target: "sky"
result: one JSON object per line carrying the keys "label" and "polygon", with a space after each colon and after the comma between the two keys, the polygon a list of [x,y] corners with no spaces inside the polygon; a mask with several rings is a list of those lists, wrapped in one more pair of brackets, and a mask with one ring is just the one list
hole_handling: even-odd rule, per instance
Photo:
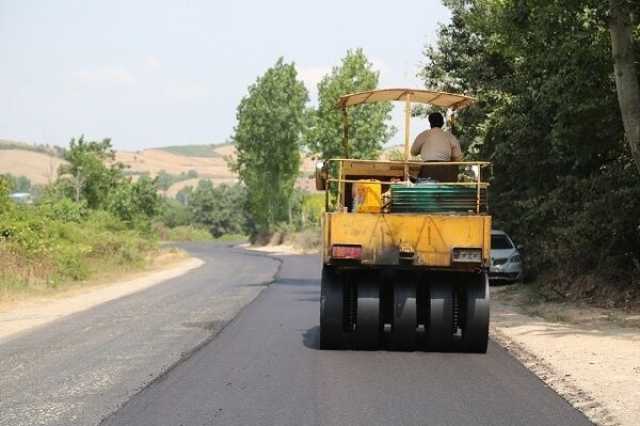
{"label": "sky", "polygon": [[[316,85],[346,53],[347,49],[362,48],[381,75],[380,87],[423,87],[416,75],[423,60],[422,52],[426,43],[434,43],[438,25],[450,20],[448,10],[437,0],[352,0],[296,1],[202,0],[196,1],[120,0],[0,0],[0,139],[65,146],[72,137],[82,135],[95,139],[110,137],[116,149],[131,150],[172,145],[222,143],[230,139],[236,119],[236,107],[252,83],[281,56],[288,62],[294,62],[313,100],[316,95]],[[394,125],[401,126],[399,106],[394,113]],[[398,133],[392,142],[399,143],[401,137]]]}

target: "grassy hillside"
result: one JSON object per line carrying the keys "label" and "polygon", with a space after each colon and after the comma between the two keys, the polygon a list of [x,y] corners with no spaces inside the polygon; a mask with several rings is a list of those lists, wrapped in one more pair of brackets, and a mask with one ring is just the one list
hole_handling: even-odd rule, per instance
{"label": "grassy hillside", "polygon": [[42,145],[10,140],[0,139],[0,150],[20,150],[40,153],[57,157],[62,158],[65,149],[57,146]]}
{"label": "grassy hillside", "polygon": [[4,149],[0,150],[0,174],[10,174],[17,177],[21,176],[25,176],[34,184],[46,184],[55,181],[59,167],[64,162],[61,158],[48,154],[31,150],[26,150],[22,149]]}
{"label": "grassy hillside", "polygon": [[156,148],[158,150],[165,151],[174,154],[182,156],[193,157],[221,157],[222,155],[215,150],[221,145],[210,144],[212,145],[191,145],[171,146]]}
{"label": "grassy hillside", "polygon": [[[173,146],[135,151],[116,151],[116,161],[123,163],[127,168],[124,174],[136,178],[142,175],[155,177],[162,172],[177,176],[193,171],[197,172],[198,179],[186,180],[175,184],[165,192],[169,196],[174,196],[178,191],[186,186],[196,186],[199,178],[210,180],[214,185],[231,184],[238,181],[237,175],[229,170],[226,159],[235,157],[235,146],[228,144],[218,144]],[[0,140],[0,174],[10,174],[14,176],[26,176],[33,184],[45,184],[55,180],[59,166],[64,162],[58,155],[63,151],[58,146],[53,152],[50,148],[18,142]],[[309,158],[303,158],[297,188],[314,191],[313,173],[314,161]]]}

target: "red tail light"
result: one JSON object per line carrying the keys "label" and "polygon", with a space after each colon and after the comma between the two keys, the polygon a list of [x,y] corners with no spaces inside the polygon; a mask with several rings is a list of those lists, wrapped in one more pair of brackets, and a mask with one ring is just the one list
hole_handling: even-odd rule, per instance
{"label": "red tail light", "polygon": [[339,259],[343,259],[360,260],[362,256],[362,246],[344,245],[333,245],[331,253],[332,253],[332,258]]}

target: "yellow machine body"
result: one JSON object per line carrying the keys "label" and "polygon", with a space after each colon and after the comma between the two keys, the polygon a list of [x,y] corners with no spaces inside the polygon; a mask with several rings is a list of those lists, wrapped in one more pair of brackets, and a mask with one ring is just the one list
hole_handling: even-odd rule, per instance
{"label": "yellow machine body", "polygon": [[[449,109],[451,113],[473,104],[473,98],[463,95],[419,89],[395,89],[391,88],[342,95],[337,105],[343,112],[343,156],[316,163],[316,188],[325,192],[325,212],[322,217],[323,244],[320,301],[320,345],[321,349],[394,350],[424,350],[444,352],[454,351],[486,353],[488,345],[490,310],[488,271],[490,262],[492,220],[489,211],[487,170],[491,163],[480,161],[423,161],[411,157],[409,133],[413,102]],[[350,158],[348,108],[372,102],[403,102],[406,106],[403,160]],[[451,172],[439,174],[435,170]]]}
{"label": "yellow machine body", "polygon": [[485,215],[457,215],[410,213],[392,213],[378,214],[333,212],[324,214],[323,223],[323,258],[325,264],[332,264],[332,246],[358,246],[362,248],[360,264],[372,266],[389,266],[398,265],[457,270],[468,270],[470,265],[453,262],[453,249],[482,249],[482,264],[476,264],[472,267],[488,267],[490,260],[491,216]]}

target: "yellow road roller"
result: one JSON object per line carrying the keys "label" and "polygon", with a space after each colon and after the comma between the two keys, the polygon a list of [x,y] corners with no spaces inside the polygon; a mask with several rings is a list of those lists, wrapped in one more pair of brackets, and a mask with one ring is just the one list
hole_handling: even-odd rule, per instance
{"label": "yellow road roller", "polygon": [[[488,212],[487,187],[488,162],[475,161],[445,162],[416,161],[410,157],[410,125],[412,105],[417,103],[446,108],[451,115],[473,103],[474,99],[464,95],[417,89],[385,89],[350,94],[340,97],[338,104],[344,119],[344,156],[316,164],[316,188],[325,191],[326,211],[321,219],[323,235],[320,322],[320,344],[322,349],[451,351],[483,353],[487,351],[489,319],[489,295],[488,272],[490,261],[491,217]],[[363,104],[389,101],[405,103],[404,155],[402,160],[369,160],[349,158],[349,110]],[[422,167],[454,167],[456,178],[449,181],[424,180],[419,178]]]}

